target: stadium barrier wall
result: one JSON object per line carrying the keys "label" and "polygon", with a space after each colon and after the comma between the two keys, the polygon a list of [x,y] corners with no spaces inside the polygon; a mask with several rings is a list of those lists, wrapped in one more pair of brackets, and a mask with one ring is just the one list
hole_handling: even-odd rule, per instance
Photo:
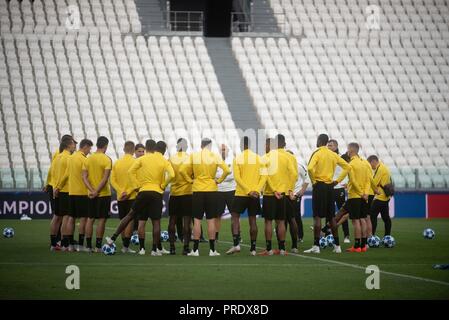
{"label": "stadium barrier wall", "polygon": [[[397,218],[449,218],[449,191],[447,192],[397,192],[390,202],[390,216]],[[51,207],[47,193],[35,191],[26,192],[22,191],[0,191],[0,219],[20,219],[22,215],[26,215],[34,219],[47,219],[51,218]],[[303,196],[301,203],[301,212],[304,217],[312,217],[311,193],[309,192]],[[111,218],[118,218],[116,197],[113,194],[113,200],[111,204]],[[165,193],[163,199],[164,202],[163,211],[164,216],[168,215],[168,202],[169,194]],[[229,212],[226,210],[223,218],[230,218]]]}

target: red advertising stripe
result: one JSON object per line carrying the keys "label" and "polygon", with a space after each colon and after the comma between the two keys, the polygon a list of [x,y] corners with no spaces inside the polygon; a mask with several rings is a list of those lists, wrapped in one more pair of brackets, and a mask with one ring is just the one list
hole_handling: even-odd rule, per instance
{"label": "red advertising stripe", "polygon": [[427,197],[428,214],[428,218],[449,218],[449,194],[428,194]]}

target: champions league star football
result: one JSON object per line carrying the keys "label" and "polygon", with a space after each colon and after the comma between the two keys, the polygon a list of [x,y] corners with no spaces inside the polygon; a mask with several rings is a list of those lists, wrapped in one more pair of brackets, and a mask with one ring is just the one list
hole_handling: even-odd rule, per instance
{"label": "champions league star football", "polygon": [[0,300],[183,300],[177,304],[143,305],[143,310],[167,310],[164,316],[225,317],[230,315],[275,317],[279,310],[294,310],[297,300],[315,300],[325,304],[329,300],[449,300],[449,2],[445,0],[325,0],[0,0],[0,231]]}

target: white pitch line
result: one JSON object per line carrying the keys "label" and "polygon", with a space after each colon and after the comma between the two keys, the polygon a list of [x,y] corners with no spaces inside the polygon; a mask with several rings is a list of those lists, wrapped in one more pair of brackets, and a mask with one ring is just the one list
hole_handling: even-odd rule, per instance
{"label": "white pitch line", "polygon": [[[289,253],[289,255],[312,260],[324,262],[335,265],[338,265],[351,268],[362,270],[366,270],[366,267],[359,265],[342,262],[329,259],[321,258],[313,256],[303,255],[301,254]],[[440,281],[421,277],[392,272],[384,271],[380,270],[380,273],[393,276],[431,283],[447,286],[449,286],[449,282]],[[219,243],[226,243],[232,245],[234,244],[231,242],[219,240]],[[245,247],[250,247],[249,245],[243,244],[239,245]],[[265,248],[257,247],[257,249],[263,249]],[[146,232],[147,234],[151,234],[151,232]],[[106,228],[111,229],[116,230],[113,228]]]}

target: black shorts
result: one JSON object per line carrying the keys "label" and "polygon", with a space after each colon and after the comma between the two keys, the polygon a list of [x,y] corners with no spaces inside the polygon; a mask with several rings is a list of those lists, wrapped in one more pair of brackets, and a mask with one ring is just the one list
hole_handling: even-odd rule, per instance
{"label": "black shorts", "polygon": [[169,216],[172,216],[181,217],[187,216],[191,217],[192,215],[192,195],[186,195],[174,196],[170,195],[169,202]]}
{"label": "black shorts", "polygon": [[248,210],[248,216],[255,216],[260,214],[261,212],[260,200],[261,199],[247,196],[235,196],[234,199],[232,206],[230,211],[233,213],[241,214],[246,210]]}
{"label": "black shorts", "polygon": [[349,212],[349,216],[351,220],[360,219],[362,218],[362,205],[363,199],[359,198],[355,198],[351,199],[348,199],[346,202],[345,207]]}
{"label": "black shorts", "polygon": [[49,197],[50,201],[51,210],[53,214],[58,215],[59,215],[59,204],[57,200],[53,198],[53,187],[50,185],[48,185],[47,188],[47,193]]}
{"label": "black shorts", "polygon": [[323,182],[317,182],[313,185],[312,196],[312,203],[313,217],[317,217],[331,219],[335,216],[335,202],[334,189],[332,184],[327,184]]}
{"label": "black shorts", "polygon": [[157,220],[161,219],[162,212],[163,206],[163,195],[157,192],[153,191],[143,191],[139,192],[133,206],[133,210],[138,218],[140,220],[145,221],[149,218],[153,220]]}
{"label": "black shorts", "polygon": [[69,196],[70,200],[70,215],[74,218],[83,218],[88,217],[88,197],[86,196],[72,195]]}
{"label": "black shorts", "polygon": [[111,196],[105,196],[101,197],[97,197],[92,199],[88,199],[88,217],[94,219],[109,218],[110,209],[111,201]]}
{"label": "black shorts", "polygon": [[272,220],[285,220],[286,218],[286,199],[285,195],[282,199],[278,199],[274,196],[264,196],[263,199],[263,216],[265,219]]}
{"label": "black shorts", "polygon": [[133,206],[133,205],[135,201],[134,199],[132,200],[117,201],[118,212],[119,218],[120,220],[124,218],[129,212]]}
{"label": "black shorts", "polygon": [[198,219],[202,219],[205,212],[206,216],[206,219],[211,219],[216,218],[220,216],[221,212],[219,212],[218,197],[218,192],[193,192],[192,199],[192,217]]}
{"label": "black shorts", "polygon": [[362,219],[366,218],[370,215],[370,211],[369,198],[368,201],[366,201],[363,199],[361,199],[361,213],[360,218]]}
{"label": "black shorts", "polygon": [[218,206],[219,215],[224,213],[225,211],[226,206],[230,212],[231,210],[232,212],[231,208],[233,207],[233,203],[235,196],[235,190],[233,191],[217,192]]}
{"label": "black shorts", "polygon": [[57,199],[59,207],[58,213],[55,215],[61,216],[65,216],[70,214],[70,203],[69,196],[68,192],[59,192],[58,195]]}
{"label": "black shorts", "polygon": [[300,204],[297,200],[292,200],[288,197],[287,196],[285,201],[286,203],[286,219],[289,220],[294,219],[297,215],[299,210],[301,210],[297,208],[301,205]]}

